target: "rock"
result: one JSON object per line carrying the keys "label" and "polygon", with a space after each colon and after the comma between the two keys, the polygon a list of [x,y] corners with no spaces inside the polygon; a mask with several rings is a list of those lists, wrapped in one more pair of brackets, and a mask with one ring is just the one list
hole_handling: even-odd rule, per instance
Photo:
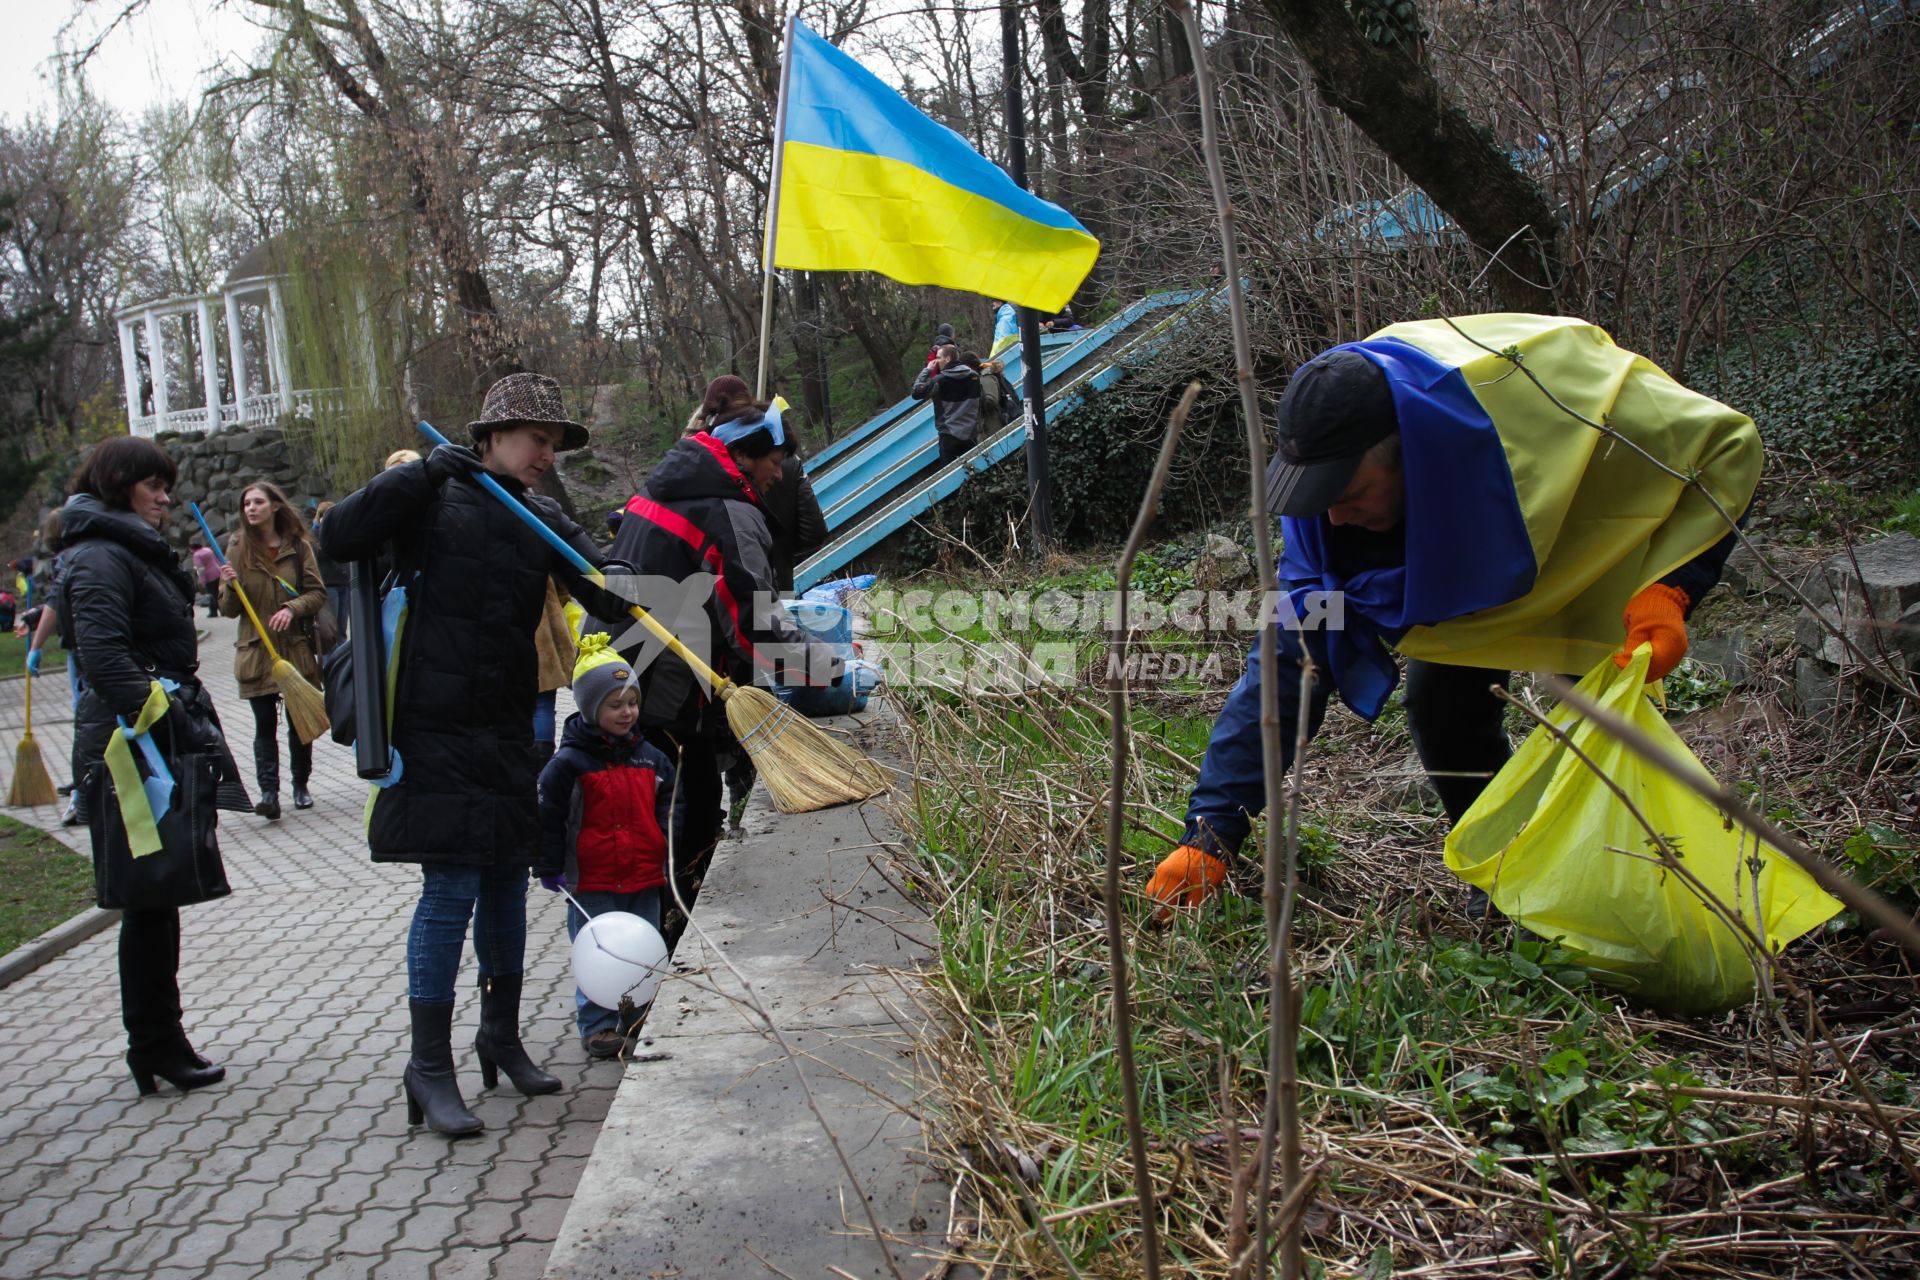
{"label": "rock", "polygon": [[259,433],[255,431],[244,431],[223,434],[218,439],[221,452],[228,454],[237,454],[244,453],[254,448],[259,440]]}
{"label": "rock", "polygon": [[1250,585],[1253,577],[1253,563],[1245,550],[1231,540],[1216,534],[1209,534],[1200,553],[1193,563],[1193,576],[1196,587],[1208,591],[1221,590]]}
{"label": "rock", "polygon": [[1695,663],[1716,669],[1731,685],[1738,686],[1744,684],[1751,676],[1751,650],[1745,628],[1736,628],[1724,634],[1694,638],[1690,643],[1688,655]]}
{"label": "rock", "polygon": [[1772,576],[1759,561],[1754,550],[1765,553],[1767,549],[1767,539],[1751,534],[1748,539],[1754,549],[1750,550],[1747,543],[1736,543],[1724,566],[1722,580],[1727,589],[1737,595],[1748,596],[1762,593],[1770,586],[1777,586]]}
{"label": "rock", "polygon": [[1803,716],[1817,718],[1831,714],[1840,705],[1842,689],[1841,679],[1836,669],[1817,659],[1802,656],[1796,660],[1794,683],[1794,702],[1796,710]]}
{"label": "rock", "polygon": [[1906,534],[1898,534],[1830,558],[1807,587],[1808,595],[1818,609],[1818,615],[1804,610],[1796,621],[1795,638],[1802,651],[1832,666],[1858,664],[1829,628],[1842,629],[1853,644],[1879,662],[1888,661],[1920,672],[1920,631],[1900,624],[1920,620],[1920,540]]}

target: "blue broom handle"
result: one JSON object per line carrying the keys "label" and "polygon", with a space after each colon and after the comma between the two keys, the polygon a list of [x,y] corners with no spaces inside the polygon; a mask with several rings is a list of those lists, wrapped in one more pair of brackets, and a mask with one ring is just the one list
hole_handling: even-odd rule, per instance
{"label": "blue broom handle", "polygon": [[[496,497],[594,585],[609,590],[604,574],[510,493],[483,467],[473,473],[479,483]],[[687,649],[683,642],[641,606],[629,604],[629,612],[674,653],[725,697],[733,683],[713,670],[711,666]],[[443,445],[452,443],[428,422],[421,420],[417,425],[419,431],[432,443]]]}
{"label": "blue broom handle", "polygon": [[[473,473],[478,482],[498,499],[564,558],[596,585],[606,587],[604,575],[545,523],[509,492],[484,468]],[[417,429],[434,444],[451,444],[449,440],[428,422],[421,420]]]}
{"label": "blue broom handle", "polygon": [[228,562],[226,558],[219,548],[217,539],[196,502],[189,502],[188,507],[191,513],[203,531],[206,539],[206,544],[216,557],[221,566],[226,566]]}

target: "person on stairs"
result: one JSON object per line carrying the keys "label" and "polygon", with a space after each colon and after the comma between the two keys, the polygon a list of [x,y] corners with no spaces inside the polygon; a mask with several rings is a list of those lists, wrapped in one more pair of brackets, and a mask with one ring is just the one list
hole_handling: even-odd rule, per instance
{"label": "person on stairs", "polygon": [[[259,633],[245,616],[236,585],[260,615],[280,656],[317,688],[321,679],[312,623],[326,603],[326,590],[310,537],[303,521],[275,484],[257,481],[241,492],[242,525],[228,543],[227,564],[220,569],[219,608],[224,617],[242,619],[235,636],[234,672],[242,694],[252,710],[255,728],[254,755],[259,796],[254,812],[270,821],[280,818],[278,724],[282,699],[273,676],[273,660]],[[312,769],[312,746],[301,740],[287,712],[288,747],[294,808],[304,810],[314,806],[308,787]]]}
{"label": "person on stairs", "polygon": [[596,588],[478,482],[483,470],[597,567],[604,558],[555,502],[532,491],[562,451],[582,447],[589,432],[566,416],[557,382],[543,375],[516,372],[494,383],[469,431],[477,450],[449,444],[384,471],[331,509],[321,531],[325,551],[343,564],[392,550],[395,586],[407,593],[392,667],[391,743],[400,765],[395,779],[376,790],[367,823],[373,860],[421,865],[421,892],[408,937],[407,975],[412,1044],[402,1083],[409,1121],[452,1136],[479,1133],[483,1122],[466,1107],[455,1074],[451,1043],[456,984],[470,920],[481,987],[480,1028],[473,1044],[487,1088],[504,1072],[522,1095],[557,1092],[562,1082],[535,1065],[519,1034],[529,868],[539,848],[533,720],[538,684],[535,637],[552,575],[597,613],[623,613],[625,604]]}

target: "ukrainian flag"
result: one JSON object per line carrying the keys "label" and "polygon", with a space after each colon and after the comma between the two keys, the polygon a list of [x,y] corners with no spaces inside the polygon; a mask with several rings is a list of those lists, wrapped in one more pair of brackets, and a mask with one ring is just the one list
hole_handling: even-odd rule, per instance
{"label": "ukrainian flag", "polygon": [[871,270],[910,285],[935,285],[999,297],[1052,313],[1067,303],[1096,260],[1100,245],[1069,213],[1023,190],[954,132],[922,114],[865,68],[801,23],[790,22],[782,103],[777,204],[770,236],[773,266],[803,270]]}

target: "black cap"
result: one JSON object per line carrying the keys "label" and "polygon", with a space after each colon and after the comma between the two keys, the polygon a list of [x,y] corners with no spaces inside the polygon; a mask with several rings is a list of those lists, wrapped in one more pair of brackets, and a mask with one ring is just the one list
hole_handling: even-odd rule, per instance
{"label": "black cap", "polygon": [[1323,514],[1344,492],[1366,451],[1398,430],[1397,416],[1386,377],[1374,363],[1356,351],[1341,349],[1319,355],[1296,370],[1276,409],[1277,447],[1265,480],[1268,510],[1284,516],[1307,517]]}

